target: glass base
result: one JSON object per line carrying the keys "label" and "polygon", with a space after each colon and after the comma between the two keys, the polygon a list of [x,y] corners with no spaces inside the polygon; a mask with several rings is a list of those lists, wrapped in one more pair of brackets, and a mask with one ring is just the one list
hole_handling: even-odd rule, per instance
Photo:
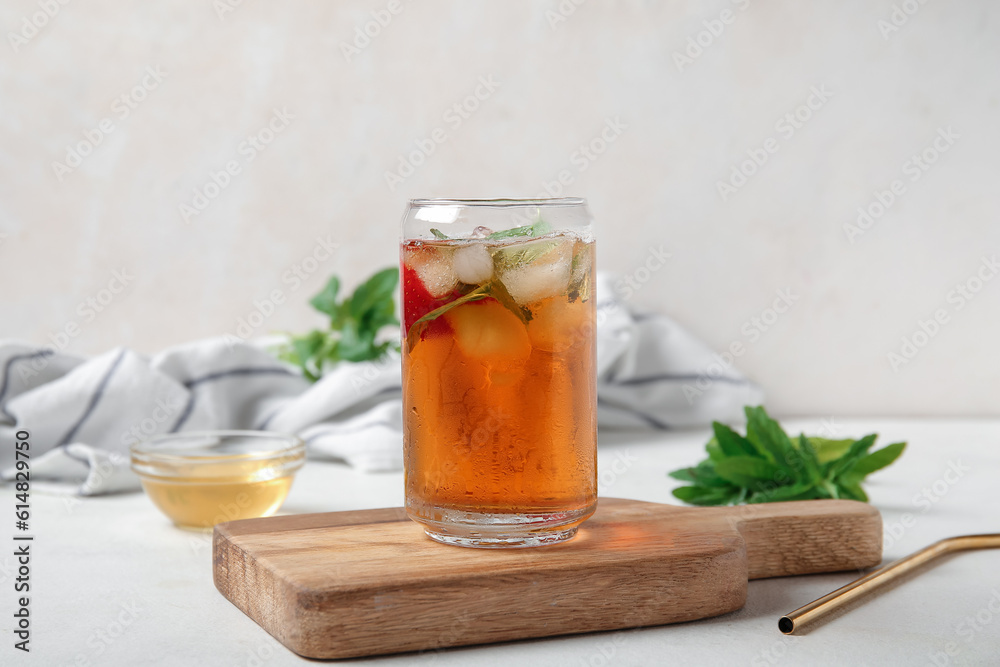
{"label": "glass base", "polygon": [[410,518],[422,525],[426,534],[432,539],[443,544],[475,548],[526,548],[561,543],[574,537],[580,524],[594,513],[595,505],[577,510],[553,512],[525,513],[494,513],[472,512],[439,508],[426,508],[433,517],[423,516],[412,507],[407,508]]}

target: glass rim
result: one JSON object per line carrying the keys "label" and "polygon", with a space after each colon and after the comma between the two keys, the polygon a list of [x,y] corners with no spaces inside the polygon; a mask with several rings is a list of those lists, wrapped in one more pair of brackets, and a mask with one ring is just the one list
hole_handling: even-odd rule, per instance
{"label": "glass rim", "polygon": [[577,197],[561,197],[559,198],[540,198],[520,199],[506,198],[484,199],[474,199],[422,198],[409,200],[409,207],[433,206],[437,205],[444,206],[484,207],[503,208],[529,206],[537,207],[544,206],[585,206],[587,203],[585,198]]}
{"label": "glass rim", "polygon": [[[148,439],[134,444],[129,448],[133,464],[142,463],[166,464],[196,461],[202,463],[209,463],[257,460],[282,457],[290,454],[305,453],[305,443],[297,435],[275,431],[239,430],[203,430],[161,434],[156,435]],[[255,439],[262,442],[269,440],[274,444],[270,447],[262,446],[259,450],[235,454],[212,454],[212,446],[192,448],[191,452],[165,449],[164,445],[189,439],[207,438],[226,439],[235,437],[240,438]]]}

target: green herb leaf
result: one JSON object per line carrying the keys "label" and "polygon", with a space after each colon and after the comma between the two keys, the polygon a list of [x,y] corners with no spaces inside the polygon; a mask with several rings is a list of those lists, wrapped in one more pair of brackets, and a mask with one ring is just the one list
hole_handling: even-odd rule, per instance
{"label": "green herb leaf", "polygon": [[852,439],[847,439],[835,440],[818,437],[807,437],[807,439],[813,447],[816,453],[818,461],[822,464],[831,462],[843,456],[855,441]]}
{"label": "green herb leaf", "polygon": [[407,334],[407,344],[411,350],[425,328],[427,323],[439,317],[453,308],[466,303],[492,297],[518,317],[524,324],[532,319],[532,313],[528,309],[521,306],[515,301],[501,281],[495,280],[486,283],[429,312],[414,322]]}
{"label": "green herb leaf", "polygon": [[552,229],[548,222],[539,218],[532,226],[532,236],[541,236],[550,233]]}
{"label": "green herb leaf", "polygon": [[489,240],[497,240],[525,236],[541,236],[547,234],[552,231],[551,226],[545,221],[539,218],[533,224],[520,226],[505,230],[494,232],[485,237]]}
{"label": "green herb leaf", "polygon": [[715,421],[711,424],[715,435],[715,439],[722,451],[727,456],[757,456],[757,451],[751,442],[737,433],[727,425]]}
{"label": "green herb leaf", "polygon": [[427,323],[439,317],[456,306],[466,303],[483,299],[490,296],[490,282],[485,284],[427,313],[412,324],[407,334],[407,340],[408,348],[411,350],[425,328]]}
{"label": "green herb leaf", "polygon": [[329,329],[323,330],[317,329],[300,336],[290,336],[288,343],[275,350],[278,357],[300,368],[304,377],[314,382],[322,376],[324,369],[341,361],[363,361],[379,359],[395,346],[392,341],[378,340],[379,332],[387,326],[398,326],[394,297],[399,274],[398,269],[393,267],[379,271],[356,288],[352,295],[339,302],[337,298],[341,281],[335,276],[331,277],[324,288],[310,300],[310,305],[330,317]]}
{"label": "green herb leaf", "polygon": [[671,477],[700,486],[712,488],[719,488],[732,487],[732,484],[717,475],[710,461],[703,461],[693,468],[684,468],[668,473]]}
{"label": "green herb leaf", "polygon": [[279,351],[279,358],[298,366],[302,369],[304,375],[311,381],[315,381],[317,377],[309,363],[319,349],[324,345],[325,339],[323,332],[316,330],[300,337],[292,337],[288,345]]}
{"label": "green herb leaf", "polygon": [[435,238],[444,240],[450,238],[443,233],[438,229],[434,228],[431,228],[430,231]]}
{"label": "green herb leaf", "polygon": [[840,458],[828,464],[827,479],[833,479],[847,471],[853,466],[863,457],[864,457],[877,438],[877,434],[870,434],[852,443],[846,454]]}
{"label": "green herb leaf", "polygon": [[309,303],[317,310],[333,317],[337,310],[337,296],[340,286],[340,282],[337,276],[331,276],[323,290],[312,298]]}
{"label": "green herb leaf", "polygon": [[815,485],[808,482],[801,482],[793,485],[776,487],[758,492],[751,495],[748,499],[748,503],[755,504],[769,502],[782,502],[786,501],[814,499],[818,497]]}
{"label": "green herb leaf", "polygon": [[393,298],[400,273],[396,267],[390,267],[377,272],[366,281],[357,287],[350,300],[350,309],[351,315],[360,320],[369,314],[371,310],[376,310],[386,302]]}
{"label": "green herb leaf", "polygon": [[341,330],[337,348],[341,359],[355,362],[367,360],[374,342],[374,332],[360,328],[358,321],[353,319],[347,321]]}
{"label": "green herb leaf", "polygon": [[849,474],[864,477],[893,463],[904,451],[907,443],[903,442],[899,442],[887,446],[869,454],[861,459],[850,469]]}
{"label": "green herb leaf", "polygon": [[698,486],[686,486],[677,488],[673,490],[673,495],[679,499],[690,504],[697,505],[717,505],[728,504],[729,499],[733,498],[733,493],[725,489],[717,488],[710,488]]}
{"label": "green herb leaf", "polygon": [[533,225],[525,225],[491,233],[486,238],[489,240],[497,240],[525,236],[532,236]]}
{"label": "green herb leaf", "polygon": [[706,445],[706,450],[709,455],[709,459],[712,461],[716,461],[724,459],[726,455],[719,444],[716,438],[712,438]]}
{"label": "green herb leaf", "polygon": [[849,482],[841,481],[838,485],[839,494],[841,498],[845,498],[864,502],[868,502],[868,497],[858,482]]}
{"label": "green herb leaf", "polygon": [[782,477],[780,468],[762,459],[748,456],[732,456],[716,463],[715,470],[719,476],[736,486],[756,490],[773,487],[779,484],[778,480]]}
{"label": "green herb leaf", "polygon": [[703,461],[695,467],[691,469],[695,483],[701,486],[717,488],[732,486],[732,483],[719,475],[711,461]]}
{"label": "green herb leaf", "polygon": [[532,319],[532,313],[528,309],[521,306],[516,302],[503,283],[499,280],[494,280],[488,283],[488,291],[490,295],[497,299],[498,302],[509,310],[519,318],[525,324]]}
{"label": "green herb leaf", "polygon": [[801,433],[799,437],[798,448],[799,454],[804,466],[803,472],[805,477],[811,484],[815,485],[822,477],[822,469],[816,453],[808,438]]}
{"label": "green herb leaf", "polygon": [[675,479],[682,481],[694,483],[695,481],[694,472],[695,468],[682,468],[668,473],[669,476]]}
{"label": "green herb leaf", "polygon": [[878,435],[872,434],[856,440],[836,440],[800,435],[794,442],[762,407],[746,406],[747,433],[744,437],[726,425],[713,423],[714,436],[705,446],[710,457],[695,466],[674,471],[670,476],[692,485],[674,489],[675,497],[694,505],[718,505],[832,498],[868,501],[860,483],[866,476],[891,464],[902,454],[907,443],[896,443],[869,453]]}
{"label": "green herb leaf", "polygon": [[489,288],[489,284],[487,283],[474,290],[451,301],[429,312],[414,322],[411,327],[411,331],[417,325],[432,321],[449,310],[461,304],[479,300],[490,296]]}
{"label": "green herb leaf", "polygon": [[790,440],[778,423],[769,417],[762,407],[748,407],[744,409],[748,420],[747,431],[747,438],[758,452],[777,466],[790,478],[795,477],[795,471],[803,468],[797,451],[792,445]]}

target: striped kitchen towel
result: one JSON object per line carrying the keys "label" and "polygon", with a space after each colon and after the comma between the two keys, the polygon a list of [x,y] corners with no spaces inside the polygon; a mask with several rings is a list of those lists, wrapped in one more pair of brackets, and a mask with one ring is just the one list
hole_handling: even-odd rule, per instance
{"label": "striped kitchen towel", "polygon": [[[340,363],[313,385],[265,350],[265,345],[215,338],[173,347],[149,358],[122,347],[91,358],[15,343],[0,343],[0,442],[13,442],[16,431],[27,428],[32,440],[32,474],[36,489],[91,495],[139,489],[138,480],[128,467],[129,445],[158,433],[218,429],[254,429],[296,433],[307,443],[308,457],[339,460],[364,471],[396,470],[402,467],[401,386],[398,355],[378,362]],[[637,313],[626,304],[621,286],[611,275],[597,275],[598,424],[603,428],[639,428],[662,429],[707,425],[713,420],[741,420],[742,405],[761,403],[761,390],[733,369],[731,360],[719,356],[665,315]],[[14,447],[1,447],[2,479],[13,478]]]}

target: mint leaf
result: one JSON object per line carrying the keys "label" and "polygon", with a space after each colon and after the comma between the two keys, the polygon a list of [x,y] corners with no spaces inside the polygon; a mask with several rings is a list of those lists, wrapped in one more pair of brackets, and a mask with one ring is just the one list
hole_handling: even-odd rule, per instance
{"label": "mint leaf", "polygon": [[801,482],[793,485],[778,487],[761,491],[753,494],[749,497],[748,502],[754,504],[768,502],[781,502],[797,500],[805,500],[814,499],[818,497],[814,484],[807,482]]}
{"label": "mint leaf", "polygon": [[526,225],[491,233],[486,238],[489,240],[497,240],[525,236],[532,236],[533,225]]}
{"label": "mint leaf", "polygon": [[407,334],[407,341],[408,349],[412,349],[429,322],[439,317],[453,308],[462,304],[483,299],[490,296],[490,282],[485,284],[427,313],[412,324]]}
{"label": "mint leaf", "polygon": [[807,439],[812,446],[816,453],[817,459],[821,464],[828,463],[843,456],[855,441],[852,439],[845,439],[835,440],[818,437],[807,437]]}
{"label": "mint leaf", "polygon": [[438,229],[432,228],[429,230],[435,238],[443,240],[449,239],[449,237],[443,233]]}
{"label": "mint leaf", "polygon": [[853,466],[863,457],[867,454],[868,450],[874,443],[878,434],[870,434],[852,443],[846,454],[840,458],[829,464],[826,477],[831,480],[843,473]]}
{"label": "mint leaf", "polygon": [[738,434],[728,426],[714,420],[712,426],[715,436],[715,440],[722,451],[727,456],[757,456],[757,451],[751,442],[742,436]]}
{"label": "mint leaf", "polygon": [[319,379],[325,368],[341,361],[364,361],[378,359],[385,355],[394,344],[388,341],[377,342],[379,332],[386,326],[398,326],[394,298],[400,272],[395,266],[377,272],[357,287],[351,295],[338,302],[340,282],[337,276],[332,276],[322,290],[309,301],[312,306],[330,317],[329,329],[315,330],[301,336],[290,336],[289,341],[275,351],[279,358],[299,367],[304,377],[313,382]]}
{"label": "mint leaf", "polygon": [[410,350],[412,348],[425,328],[427,323],[439,317],[455,307],[470,302],[492,297],[518,317],[522,323],[526,323],[532,319],[532,313],[528,309],[518,305],[501,281],[493,280],[486,283],[429,312],[414,322],[407,335],[407,342]]}
{"label": "mint leaf", "polygon": [[392,298],[385,298],[374,305],[365,312],[361,320],[365,324],[366,328],[374,333],[387,326],[398,326],[400,323],[395,314],[395,304]]}
{"label": "mint leaf", "polygon": [[839,497],[864,502],[868,502],[868,497],[867,495],[857,482],[847,482],[841,481],[838,485]]}
{"label": "mint leaf", "polygon": [[899,442],[887,446],[869,454],[858,461],[848,472],[848,474],[858,476],[862,478],[893,463],[904,451],[907,443],[903,442]]}
{"label": "mint leaf", "polygon": [[695,468],[682,468],[668,473],[669,476],[680,481],[691,482],[695,482],[694,473]]}
{"label": "mint leaf", "polygon": [[[738,488],[716,474],[711,464],[707,461],[703,461],[696,467],[681,469],[669,473],[670,476],[681,481],[689,482],[700,488],[722,497],[727,497],[736,493]],[[716,494],[718,490],[723,490],[726,492]]]}
{"label": "mint leaf", "polygon": [[374,343],[374,332],[359,326],[359,321],[351,319],[347,321],[341,330],[337,348],[339,359],[357,362],[368,360]]}
{"label": "mint leaf", "polygon": [[308,363],[322,346],[325,341],[325,337],[321,331],[315,330],[304,336],[292,337],[288,345],[280,350],[278,357],[283,360],[301,368],[306,378],[314,382],[318,378]]}
{"label": "mint leaf", "polygon": [[340,282],[337,276],[331,276],[331,277],[322,291],[314,296],[309,302],[315,309],[332,317],[337,313],[337,302],[336,298],[340,287]]}
{"label": "mint leaf", "polygon": [[872,434],[856,440],[837,440],[801,435],[793,442],[778,423],[767,415],[763,407],[746,406],[747,434],[743,436],[724,424],[713,423],[713,436],[705,446],[709,457],[695,466],[674,471],[671,476],[690,485],[674,489],[675,497],[694,505],[719,505],[833,498],[868,501],[861,482],[866,476],[895,462],[905,449],[906,443],[896,443],[869,453],[878,435]]}
{"label": "mint leaf", "polygon": [[479,300],[490,296],[489,287],[489,282],[474,290],[451,301],[429,312],[414,322],[411,327],[411,331],[418,325],[426,323],[431,321],[442,315],[449,310],[461,304]]}
{"label": "mint leaf", "polygon": [[815,451],[808,438],[802,434],[799,435],[798,449],[804,468],[803,472],[807,480],[814,485],[822,478],[822,473],[821,466]]}
{"label": "mint leaf", "polygon": [[736,486],[757,490],[768,488],[772,488],[777,484],[782,472],[780,468],[760,458],[745,456],[734,456],[715,463],[715,471],[722,478]]}
{"label": "mint leaf", "polygon": [[694,483],[702,486],[715,488],[732,486],[731,482],[720,476],[711,461],[703,461],[695,467],[691,469]]}
{"label": "mint leaf", "polygon": [[526,236],[541,236],[549,233],[553,230],[550,225],[542,219],[539,219],[531,225],[525,225],[491,233],[486,238],[489,240],[496,240]]}
{"label": "mint leaf", "polygon": [[532,313],[528,309],[521,306],[516,302],[503,283],[499,280],[495,280],[488,283],[488,291],[490,295],[497,299],[498,302],[518,317],[525,324],[532,319]]}
{"label": "mint leaf", "polygon": [[690,504],[697,505],[715,505],[728,504],[728,500],[732,498],[734,494],[726,489],[716,488],[709,488],[698,486],[687,486],[678,488],[673,490],[673,495],[679,499]]}
{"label": "mint leaf", "polygon": [[777,422],[770,418],[762,407],[745,407],[745,413],[748,419],[747,432],[747,438],[757,450],[791,477],[796,477],[795,473],[803,467],[797,451],[792,445],[790,439]]}
{"label": "mint leaf", "polygon": [[711,461],[715,461],[725,459],[726,455],[719,444],[716,438],[712,438],[706,445],[706,450]]}
{"label": "mint leaf", "polygon": [[391,301],[396,289],[399,277],[399,270],[393,266],[377,272],[366,281],[357,287],[350,300],[350,314],[357,319],[361,320],[368,315],[371,310],[383,307],[387,301]]}

